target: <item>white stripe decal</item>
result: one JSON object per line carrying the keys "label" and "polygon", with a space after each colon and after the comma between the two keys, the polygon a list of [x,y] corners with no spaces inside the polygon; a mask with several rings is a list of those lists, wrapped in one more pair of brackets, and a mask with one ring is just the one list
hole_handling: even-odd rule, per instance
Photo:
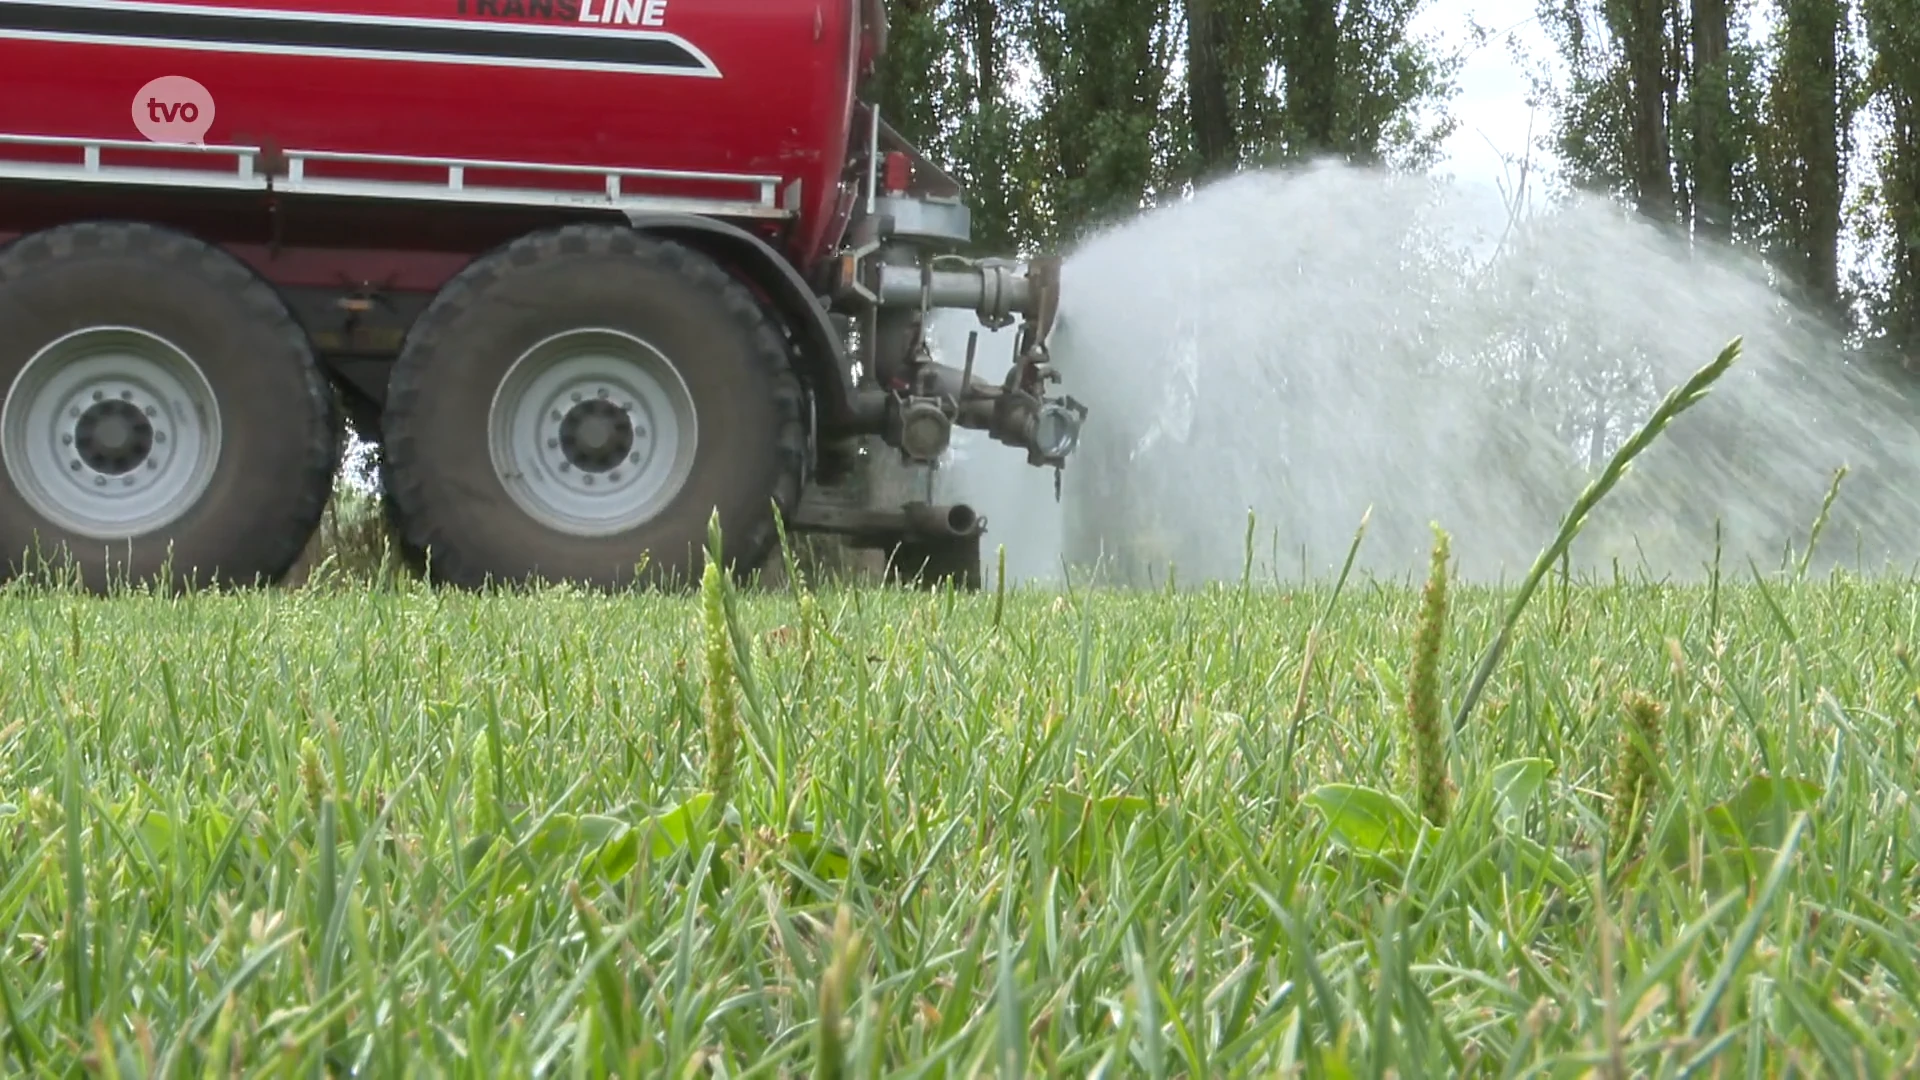
{"label": "white stripe decal", "polygon": [[[0,0],[0,40],[8,39],[251,54],[381,60],[522,68],[548,68],[720,78],[721,74],[709,56],[679,35],[650,31],[598,31],[580,28],[268,10],[100,0]],[[681,63],[640,60],[646,53]],[[146,24],[132,33],[122,23]],[[616,58],[630,48],[634,60]],[[259,32],[238,32],[248,23]]]}

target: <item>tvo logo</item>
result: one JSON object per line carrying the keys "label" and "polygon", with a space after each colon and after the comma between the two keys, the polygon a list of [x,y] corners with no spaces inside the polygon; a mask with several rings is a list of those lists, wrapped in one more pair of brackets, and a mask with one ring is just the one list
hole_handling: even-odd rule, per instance
{"label": "tvo logo", "polygon": [[214,120],[216,111],[212,95],[203,85],[188,77],[170,75],[154,79],[143,86],[135,96],[132,107],[132,120],[137,130],[148,140],[159,143],[201,145]]}

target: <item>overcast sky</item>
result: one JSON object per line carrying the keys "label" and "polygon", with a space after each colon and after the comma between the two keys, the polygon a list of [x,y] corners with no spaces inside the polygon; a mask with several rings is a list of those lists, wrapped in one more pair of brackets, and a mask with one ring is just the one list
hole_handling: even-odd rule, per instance
{"label": "overcast sky", "polygon": [[[1547,117],[1528,108],[1528,74],[1514,54],[1509,41],[1518,39],[1533,66],[1552,59],[1551,47],[1536,19],[1536,0],[1436,0],[1415,24],[1419,33],[1439,35],[1444,47],[1467,51],[1464,64],[1456,76],[1459,91],[1449,106],[1460,126],[1447,144],[1448,160],[1442,168],[1466,182],[1492,182],[1504,174],[1503,155],[1519,159],[1527,153],[1529,123],[1533,123],[1535,140],[1543,133]],[[1469,19],[1491,32],[1485,43],[1474,48],[1468,32]],[[1537,148],[1534,152],[1536,164],[1541,158]]]}

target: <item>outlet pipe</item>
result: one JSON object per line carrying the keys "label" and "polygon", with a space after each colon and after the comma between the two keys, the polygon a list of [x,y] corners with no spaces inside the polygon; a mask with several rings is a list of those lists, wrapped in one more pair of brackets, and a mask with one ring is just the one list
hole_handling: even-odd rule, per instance
{"label": "outlet pipe", "polygon": [[1024,316],[1037,332],[1035,343],[1044,344],[1059,308],[1059,265],[1057,259],[1035,259],[1024,264],[1001,260],[983,260],[966,265],[963,269],[923,269],[913,266],[887,265],[880,268],[878,296],[882,308],[968,309],[976,312],[985,325],[996,328],[1010,324],[1015,315]]}
{"label": "outlet pipe", "polygon": [[922,537],[946,539],[964,539],[979,535],[984,524],[975,510],[966,504],[937,505],[917,502],[905,507],[908,525],[911,531]]}

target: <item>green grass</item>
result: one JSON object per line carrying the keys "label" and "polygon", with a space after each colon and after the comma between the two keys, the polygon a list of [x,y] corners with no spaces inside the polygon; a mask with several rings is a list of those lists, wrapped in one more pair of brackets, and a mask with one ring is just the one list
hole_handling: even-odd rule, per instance
{"label": "green grass", "polygon": [[701,597],[447,594],[392,576],[373,589],[329,573],[305,591],[96,601],[20,584],[0,591],[0,1049],[13,1069],[39,1075],[1125,1076],[1910,1075],[1920,1068],[1920,831],[1912,796],[1920,581],[1781,575],[1691,589],[1644,582],[1574,583],[1549,571],[1630,459],[1732,363],[1734,347],[1674,394],[1583,494],[1516,592],[1450,583],[1442,532],[1426,590],[1365,581],[1283,591],[1232,584],[1189,594],[923,595],[845,585],[741,595],[709,573]]}
{"label": "green grass", "polygon": [[[1902,661],[1920,615],[1914,581],[1836,579],[1694,589],[1552,582],[1520,625],[1477,713],[1447,746],[1455,808],[1445,828],[1328,826],[1329,784],[1354,784],[1415,804],[1403,713],[1418,594],[1404,587],[1350,581],[1344,595],[1226,586],[1191,595],[1008,596],[998,632],[994,597],[823,590],[808,632],[789,593],[735,600],[743,652],[732,832],[675,809],[705,789],[708,736],[703,615],[690,598],[441,595],[417,588],[99,601],[21,589],[0,595],[0,988],[9,1069],[56,1076],[84,1066],[127,1075],[308,1075],[325,1066],[383,1075],[633,1074],[824,1075],[823,1045],[850,1075],[1270,1075],[1296,1065],[1328,1075],[1574,1074],[1615,1061],[1647,1075],[1701,1058],[1712,1075],[1891,1075],[1919,1052],[1915,680]],[[1629,690],[1666,705],[1649,858],[1602,876],[1611,780]],[[1451,709],[1510,596],[1456,583],[1440,681]],[[1816,784],[1805,827],[1753,810],[1707,812],[1762,775]],[[1537,757],[1554,768],[1530,799],[1519,768],[1499,764]],[[1303,646],[1323,611],[1327,620],[1303,682]],[[705,835],[721,850],[704,860],[676,841]]]}

